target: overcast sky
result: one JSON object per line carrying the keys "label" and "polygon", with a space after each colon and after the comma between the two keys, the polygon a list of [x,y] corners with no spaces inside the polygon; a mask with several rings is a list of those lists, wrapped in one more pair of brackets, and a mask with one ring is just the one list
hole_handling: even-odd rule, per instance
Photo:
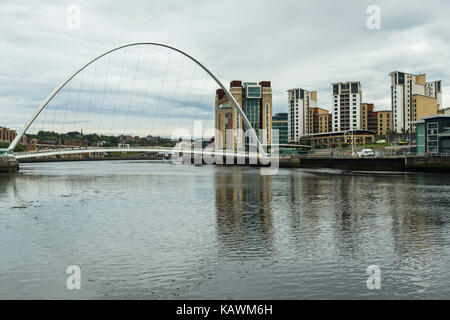
{"label": "overcast sky", "polygon": [[[234,79],[249,81],[271,80],[274,94],[274,112],[287,112],[287,89],[297,87],[318,92],[318,105],[330,109],[332,82],[361,81],[364,102],[374,102],[377,110],[390,109],[390,82],[388,73],[396,70],[413,73],[427,73],[427,80],[443,80],[443,106],[450,107],[450,34],[450,1],[280,1],[250,0],[232,1],[197,0],[173,1],[133,0],[121,1],[32,1],[16,0],[9,3],[1,1],[0,9],[0,126],[20,127],[38,105],[57,84],[90,58],[116,46],[137,41],[164,42],[186,51],[208,66],[225,84]],[[368,30],[366,22],[369,16],[366,12],[368,5],[377,5],[381,10],[381,30]],[[80,8],[81,28],[72,30],[67,27],[69,15],[67,8],[73,4]]]}

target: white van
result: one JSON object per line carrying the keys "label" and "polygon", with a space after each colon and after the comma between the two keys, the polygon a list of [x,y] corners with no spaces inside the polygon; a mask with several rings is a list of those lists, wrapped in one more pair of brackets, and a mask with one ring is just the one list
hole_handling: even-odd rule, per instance
{"label": "white van", "polygon": [[375,155],[372,149],[363,149],[363,150],[357,153],[358,157],[371,157],[375,156]]}

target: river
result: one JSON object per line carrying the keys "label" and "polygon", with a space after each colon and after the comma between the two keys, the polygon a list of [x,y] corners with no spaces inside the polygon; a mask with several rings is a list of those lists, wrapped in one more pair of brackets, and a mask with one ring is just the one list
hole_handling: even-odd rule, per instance
{"label": "river", "polygon": [[[363,173],[332,170],[281,169],[273,176],[261,175],[259,168],[176,165],[171,163],[145,161],[90,161],[22,164],[19,175],[0,175],[0,299],[339,299],[450,299],[450,175],[410,173]],[[78,265],[81,271],[81,289],[69,290],[65,284],[70,275],[65,272],[69,265]],[[369,289],[367,267],[374,264],[380,269],[380,289]]]}

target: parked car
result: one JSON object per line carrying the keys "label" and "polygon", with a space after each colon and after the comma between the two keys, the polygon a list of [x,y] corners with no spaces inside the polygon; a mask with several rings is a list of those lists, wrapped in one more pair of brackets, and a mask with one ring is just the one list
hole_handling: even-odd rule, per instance
{"label": "parked car", "polygon": [[372,149],[363,149],[363,150],[357,153],[358,157],[371,157],[375,156],[375,155]]}

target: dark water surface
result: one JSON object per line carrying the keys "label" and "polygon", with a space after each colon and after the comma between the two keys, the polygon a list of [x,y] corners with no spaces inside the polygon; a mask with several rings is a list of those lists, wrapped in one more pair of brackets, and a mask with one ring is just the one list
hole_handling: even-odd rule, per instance
{"label": "dark water surface", "polygon": [[[20,174],[13,176],[0,176],[0,298],[78,298],[171,299],[188,298],[247,299],[420,298],[450,298],[450,175],[390,173],[354,173],[326,170],[281,169],[276,176],[262,176],[257,168],[231,167],[200,167],[148,162],[102,161],[22,164]],[[67,290],[66,285],[66,267],[73,264],[81,267],[81,290]],[[365,282],[369,276],[365,271],[369,265],[378,265],[381,270],[381,290],[369,290]]]}

